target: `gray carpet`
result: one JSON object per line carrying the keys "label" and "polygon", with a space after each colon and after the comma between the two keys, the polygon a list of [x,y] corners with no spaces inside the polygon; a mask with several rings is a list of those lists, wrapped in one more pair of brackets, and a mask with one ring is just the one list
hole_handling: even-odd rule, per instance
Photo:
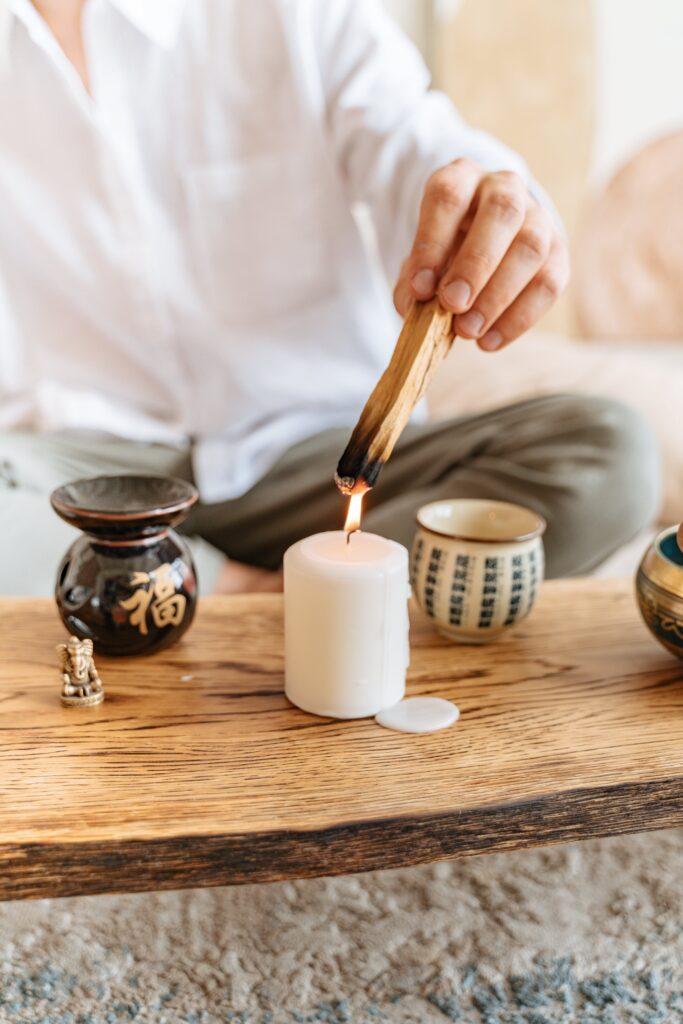
{"label": "gray carpet", "polygon": [[15,1024],[243,1024],[426,1022],[477,1024],[668,1024],[683,1020],[683,832],[674,831],[353,877],[230,889],[0,905],[0,1021]]}

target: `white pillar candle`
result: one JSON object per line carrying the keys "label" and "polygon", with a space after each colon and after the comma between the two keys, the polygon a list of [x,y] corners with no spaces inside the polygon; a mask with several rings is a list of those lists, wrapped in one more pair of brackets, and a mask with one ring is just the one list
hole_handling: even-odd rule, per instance
{"label": "white pillar candle", "polygon": [[292,546],[284,556],[285,655],[285,693],[293,704],[316,715],[345,719],[371,716],[403,699],[409,655],[408,630],[408,552],[400,544],[375,535],[356,531],[348,540],[343,530],[310,536]]}

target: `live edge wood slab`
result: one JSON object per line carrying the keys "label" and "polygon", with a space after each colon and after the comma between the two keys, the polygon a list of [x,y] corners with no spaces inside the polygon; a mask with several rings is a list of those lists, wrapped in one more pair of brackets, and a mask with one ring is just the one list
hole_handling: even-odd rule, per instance
{"label": "live edge wood slab", "polygon": [[438,636],[420,613],[414,613],[409,693],[438,695],[456,701],[463,714],[458,726],[432,736],[408,736],[383,730],[369,720],[342,723],[314,718],[289,706],[283,695],[282,602],[278,596],[204,599],[193,627],[177,647],[148,659],[97,659],[107,696],[102,706],[81,710],[62,708],[55,645],[65,635],[50,600],[0,600],[0,897],[5,899],[177,888],[295,878],[399,866],[453,857],[683,824],[683,665],[657,646],[639,621],[630,584],[602,581],[546,583],[538,609],[514,634],[489,647],[456,647]]}

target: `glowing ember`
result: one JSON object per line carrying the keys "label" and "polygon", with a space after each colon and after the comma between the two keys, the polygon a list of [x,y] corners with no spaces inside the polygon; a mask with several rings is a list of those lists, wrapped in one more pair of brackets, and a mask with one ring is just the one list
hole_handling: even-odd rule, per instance
{"label": "glowing ember", "polygon": [[347,517],[344,528],[347,535],[347,541],[350,537],[351,533],[355,532],[360,529],[362,512],[363,493],[358,493],[350,497]]}

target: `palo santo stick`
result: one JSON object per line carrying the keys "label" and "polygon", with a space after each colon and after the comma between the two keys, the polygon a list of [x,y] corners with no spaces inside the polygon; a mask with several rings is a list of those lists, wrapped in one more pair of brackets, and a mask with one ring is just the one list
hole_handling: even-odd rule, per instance
{"label": "palo santo stick", "polygon": [[442,308],[437,298],[427,303],[416,303],[408,315],[389,364],[369,398],[338,465],[335,478],[337,487],[345,494],[363,493],[374,486],[383,467],[389,458],[418,401],[422,398],[436,370],[450,350],[453,341],[452,326],[453,315]]}

